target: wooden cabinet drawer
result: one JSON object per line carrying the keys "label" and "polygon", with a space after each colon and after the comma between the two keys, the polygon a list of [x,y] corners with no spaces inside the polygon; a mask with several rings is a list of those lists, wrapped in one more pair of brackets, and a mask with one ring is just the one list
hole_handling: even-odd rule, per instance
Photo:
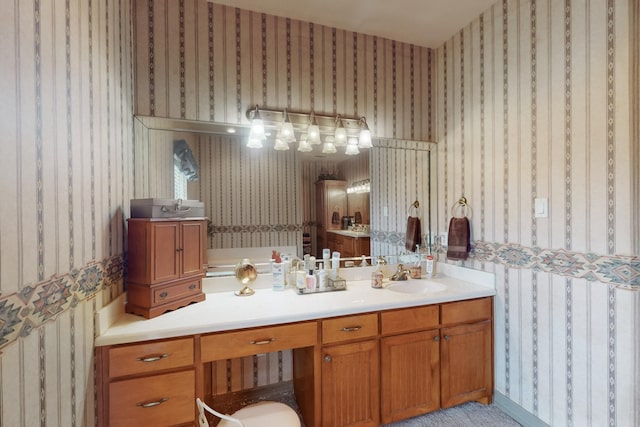
{"label": "wooden cabinet drawer", "polygon": [[170,285],[153,288],[153,298],[152,296],[153,305],[162,304],[176,300],[194,294],[199,294],[201,290],[201,277],[195,277],[180,282],[174,283]]}
{"label": "wooden cabinet drawer", "polygon": [[322,320],[322,343],[327,344],[377,336],[378,332],[378,317],[376,312],[371,314],[357,315],[331,319]]}
{"label": "wooden cabinet drawer", "polygon": [[287,349],[313,346],[317,344],[317,322],[313,321],[287,325],[266,327],[234,332],[228,332],[209,335],[201,337],[201,356],[203,363],[216,360],[236,358],[255,354],[272,352]]}
{"label": "wooden cabinet drawer", "polygon": [[387,311],[381,313],[381,333],[384,335],[436,328],[439,326],[439,309],[438,305],[431,305],[429,306],[417,307],[399,310]]}
{"label": "wooden cabinet drawer", "polygon": [[194,352],[193,337],[179,339],[148,342],[136,344],[113,347],[109,349],[109,377],[114,378],[128,375],[152,372],[192,365],[194,362]]}
{"label": "wooden cabinet drawer", "polygon": [[193,422],[195,411],[195,373],[193,369],[187,371],[158,375],[135,379],[112,382],[109,386],[109,426],[132,426],[136,425],[167,426]]}
{"label": "wooden cabinet drawer", "polygon": [[441,304],[441,324],[446,325],[464,323],[468,323],[485,320],[492,320],[492,299],[488,297],[478,299]]}

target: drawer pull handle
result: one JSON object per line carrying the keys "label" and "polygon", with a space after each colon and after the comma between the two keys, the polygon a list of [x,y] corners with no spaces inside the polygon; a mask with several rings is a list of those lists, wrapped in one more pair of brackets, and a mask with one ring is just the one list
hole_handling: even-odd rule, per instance
{"label": "drawer pull handle", "polygon": [[257,345],[263,345],[271,343],[275,341],[277,339],[275,338],[268,338],[270,339],[258,340],[253,340],[249,342],[250,344]]}
{"label": "drawer pull handle", "polygon": [[154,355],[156,356],[150,356],[140,357],[136,359],[138,361],[147,363],[148,362],[155,362],[165,358],[169,357],[169,354],[164,353],[166,354]]}
{"label": "drawer pull handle", "polygon": [[169,294],[165,291],[159,294],[160,298],[166,298],[168,295]]}
{"label": "drawer pull handle", "polygon": [[341,330],[341,331],[346,332],[356,332],[362,329],[362,326],[353,326],[349,327],[343,327]]}
{"label": "drawer pull handle", "polygon": [[160,400],[148,402],[141,402],[136,404],[136,406],[144,408],[151,408],[159,405],[169,400],[169,398],[164,397],[160,399]]}
{"label": "drawer pull handle", "polygon": [[198,284],[191,284],[190,286],[189,284],[189,289],[192,290],[196,289],[197,285]]}

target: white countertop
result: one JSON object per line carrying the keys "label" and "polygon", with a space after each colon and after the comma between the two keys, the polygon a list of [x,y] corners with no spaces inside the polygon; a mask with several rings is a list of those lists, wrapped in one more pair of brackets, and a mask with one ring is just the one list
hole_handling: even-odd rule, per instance
{"label": "white countertop", "polygon": [[358,238],[369,238],[370,236],[369,232],[360,231],[332,229],[328,229],[327,232],[333,233],[344,236]]}
{"label": "white countertop", "polygon": [[[295,288],[282,291],[273,291],[270,286],[271,274],[260,275],[252,287],[257,291],[251,297],[238,297],[232,292],[240,288],[233,278],[203,278],[203,290],[206,294],[205,300],[151,319],[124,313],[124,295],[100,311],[96,317],[96,327],[99,335],[95,339],[95,346],[110,345],[253,327],[257,327],[352,314],[477,298],[495,295],[494,274],[440,264],[439,270],[448,275],[430,280],[445,286],[444,290],[419,294],[410,294],[392,291],[388,289],[373,289],[370,285],[370,273],[373,267],[358,267],[341,270],[341,277],[347,279],[347,290],[305,295],[297,295]],[[411,283],[416,281],[410,278],[407,282],[389,282],[396,284]]]}

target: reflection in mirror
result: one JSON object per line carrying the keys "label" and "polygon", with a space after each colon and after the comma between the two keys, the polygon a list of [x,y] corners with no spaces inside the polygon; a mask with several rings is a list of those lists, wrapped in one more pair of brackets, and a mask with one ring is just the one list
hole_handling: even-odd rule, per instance
{"label": "reflection in mirror", "polygon": [[174,141],[185,141],[199,166],[199,180],[186,183],[186,198],[204,201],[205,215],[211,220],[207,247],[216,249],[293,247],[297,256],[316,251],[318,221],[316,183],[321,178],[333,178],[345,181],[346,185],[367,179],[371,180],[371,193],[349,194],[347,211],[339,217],[339,228],[342,228],[342,216],[357,218],[371,231],[371,254],[397,254],[403,251],[407,206],[418,198],[422,204],[423,232],[428,234],[431,212],[435,214],[432,203],[436,196],[429,192],[428,180],[436,175],[430,159],[432,144],[423,142],[374,139],[374,147],[356,156],[322,155],[318,153],[301,153],[296,150],[276,151],[267,146],[258,150],[246,148],[247,127],[233,126],[236,135],[227,133],[228,125],[144,117],[137,117],[135,124],[135,198],[175,198],[176,180]]}

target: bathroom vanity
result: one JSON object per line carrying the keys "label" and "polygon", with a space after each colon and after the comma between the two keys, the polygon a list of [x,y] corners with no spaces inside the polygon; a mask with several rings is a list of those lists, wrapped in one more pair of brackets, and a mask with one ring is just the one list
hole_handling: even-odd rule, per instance
{"label": "bathroom vanity", "polygon": [[[473,400],[490,403],[493,391],[493,277],[481,284],[453,277],[438,278],[434,282],[410,280],[411,288],[401,288],[402,284],[386,289],[372,289],[368,280],[347,280],[348,291],[302,296],[289,289],[279,292],[271,291],[267,275],[261,275],[256,284],[256,294],[250,297],[235,297],[232,290],[216,284],[215,279],[206,279],[206,301],[149,320],[123,313],[121,298],[98,314],[99,335],[96,339],[98,418],[101,425],[193,425],[196,421],[195,397],[203,397],[211,403],[210,386],[204,379],[214,361],[293,348],[293,385],[297,401],[307,427],[334,426],[376,426]],[[109,317],[116,320],[111,326],[103,325]],[[350,269],[368,272],[370,268]],[[488,274],[476,271],[474,277]]]}

